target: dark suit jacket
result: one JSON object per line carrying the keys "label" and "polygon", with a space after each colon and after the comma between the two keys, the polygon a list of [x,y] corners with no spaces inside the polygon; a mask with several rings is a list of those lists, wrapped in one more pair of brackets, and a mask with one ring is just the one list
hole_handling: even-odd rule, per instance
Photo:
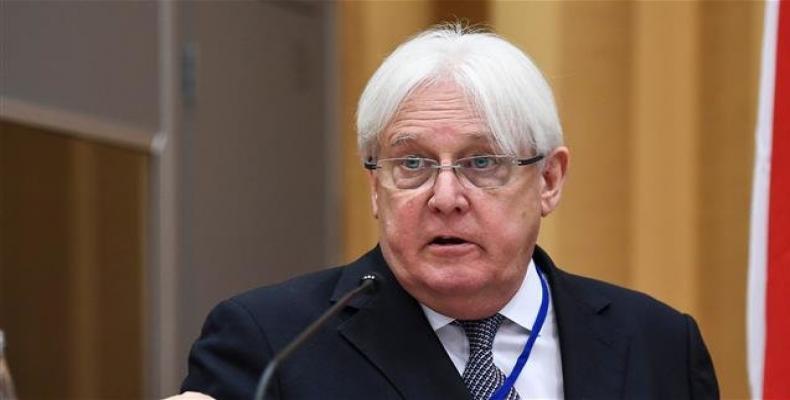
{"label": "dark suit jacket", "polygon": [[[352,264],[300,277],[275,286],[256,289],[221,303],[211,312],[189,356],[189,372],[181,389],[199,391],[220,399],[252,399],[260,374],[270,358],[345,293],[356,286],[364,272],[375,271],[386,280],[376,294],[359,298],[281,365],[270,393],[278,399],[470,399],[469,393],[418,304],[394,279],[378,247]],[[559,331],[565,396],[570,399],[593,399],[644,398],[657,399],[718,398],[718,387],[710,357],[694,320],[645,295],[601,282],[572,275],[559,270],[542,250],[536,248],[534,259],[548,277]]]}

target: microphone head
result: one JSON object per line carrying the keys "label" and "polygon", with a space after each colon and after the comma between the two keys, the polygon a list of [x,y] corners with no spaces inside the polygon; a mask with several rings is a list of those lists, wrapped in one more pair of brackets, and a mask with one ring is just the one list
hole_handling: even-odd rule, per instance
{"label": "microphone head", "polygon": [[381,275],[374,272],[366,272],[360,279],[360,285],[367,285],[367,292],[370,294],[377,292],[381,286],[384,282],[384,278],[381,277]]}

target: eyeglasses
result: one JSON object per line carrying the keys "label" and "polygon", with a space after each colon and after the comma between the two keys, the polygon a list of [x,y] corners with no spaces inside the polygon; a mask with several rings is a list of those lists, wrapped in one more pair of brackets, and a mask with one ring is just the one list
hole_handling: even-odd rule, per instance
{"label": "eyeglasses", "polygon": [[481,155],[462,158],[449,165],[441,165],[439,161],[433,159],[420,157],[388,158],[364,162],[364,167],[369,170],[375,170],[379,174],[382,184],[388,187],[396,189],[417,189],[428,182],[432,185],[439,171],[445,169],[452,169],[461,182],[467,182],[476,188],[487,189],[504,186],[510,181],[515,167],[531,165],[543,159],[544,155],[538,155],[528,158],[521,158],[509,155]]}

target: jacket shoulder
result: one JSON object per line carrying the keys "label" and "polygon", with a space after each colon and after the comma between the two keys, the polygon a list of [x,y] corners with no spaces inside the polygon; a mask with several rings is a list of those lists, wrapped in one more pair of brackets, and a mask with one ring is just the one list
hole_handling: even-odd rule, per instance
{"label": "jacket shoulder", "polygon": [[598,316],[599,325],[608,337],[626,338],[629,345],[629,377],[625,388],[626,398],[719,398],[718,385],[712,361],[698,326],[692,317],[646,294],[601,281],[570,274],[557,270],[557,278],[563,281],[563,293],[575,297],[575,304],[583,304]]}
{"label": "jacket shoulder", "polygon": [[182,385],[182,391],[191,390],[209,394],[216,398],[251,398],[261,371],[276,351],[283,346],[323,311],[322,304],[328,304],[332,288],[343,270],[339,267],[313,273],[278,284],[250,290],[221,302],[212,309],[205,322],[200,336],[191,348],[189,359],[189,373]]}
{"label": "jacket shoulder", "polygon": [[330,305],[330,298],[341,275],[344,267],[334,267],[293,278],[277,284],[264,286],[252,289],[227,299],[224,303],[232,303],[247,311],[254,320],[261,321],[272,319],[287,322],[299,317],[306,317],[321,312]]}
{"label": "jacket shoulder", "polygon": [[652,330],[658,332],[670,333],[667,330],[676,330],[676,334],[683,334],[687,324],[689,316],[667,304],[645,293],[595,279],[558,271],[566,287],[566,292],[575,297],[580,302],[595,310],[607,315],[612,319],[616,320],[625,328],[630,331]]}

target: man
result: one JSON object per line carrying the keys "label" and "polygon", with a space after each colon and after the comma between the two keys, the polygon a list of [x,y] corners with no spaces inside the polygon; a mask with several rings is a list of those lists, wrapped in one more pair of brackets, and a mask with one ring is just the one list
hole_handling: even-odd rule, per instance
{"label": "man", "polygon": [[397,399],[642,398],[718,398],[718,388],[711,361],[694,320],[644,295],[562,272],[536,244],[541,220],[558,206],[569,159],[550,88],[535,65],[516,47],[492,34],[470,32],[453,25],[430,30],[401,45],[376,71],[360,99],[357,122],[360,151],[369,173],[373,211],[379,223],[380,245],[350,265],[305,276],[275,286],[253,290],[222,303],[212,311],[190,356],[189,374],[182,389],[203,392],[220,399],[251,398],[260,375],[268,360],[369,272],[377,272],[385,281],[376,293],[356,300],[280,367],[271,394],[281,399]]}

